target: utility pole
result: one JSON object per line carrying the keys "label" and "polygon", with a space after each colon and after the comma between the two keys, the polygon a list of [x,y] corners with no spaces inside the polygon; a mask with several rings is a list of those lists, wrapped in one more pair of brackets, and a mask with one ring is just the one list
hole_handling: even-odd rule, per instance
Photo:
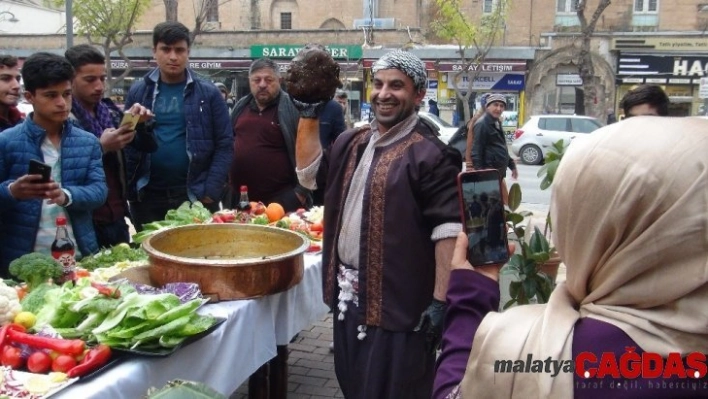
{"label": "utility pole", "polygon": [[72,0],[66,0],[65,4],[66,24],[66,41],[67,49],[73,46],[73,17],[72,4]]}

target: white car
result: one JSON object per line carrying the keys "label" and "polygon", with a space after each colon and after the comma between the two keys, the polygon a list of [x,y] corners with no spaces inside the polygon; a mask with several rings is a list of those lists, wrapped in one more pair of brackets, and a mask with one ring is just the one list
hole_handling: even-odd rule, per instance
{"label": "white car", "polygon": [[18,104],[17,106],[18,110],[22,113],[24,118],[28,117],[31,112],[33,112],[33,105],[28,102],[25,100],[21,100]]}
{"label": "white car", "polygon": [[520,158],[523,163],[532,165],[541,164],[552,144],[562,139],[568,144],[576,137],[591,133],[603,125],[595,118],[586,116],[566,115],[537,115],[532,117],[523,126],[515,131],[511,147],[512,153]]}
{"label": "white car", "polygon": [[[439,138],[445,143],[447,144],[458,128],[453,126],[447,122],[441,119],[437,116],[423,111],[419,111],[418,115],[434,126],[437,129]],[[365,125],[369,122],[363,121],[358,122],[354,123],[354,127],[360,127]]]}
{"label": "white car", "polygon": [[440,140],[447,144],[452,136],[454,135],[458,128],[453,126],[449,123],[441,119],[437,116],[427,112],[422,111],[418,112],[418,116],[433,124],[437,128]]}

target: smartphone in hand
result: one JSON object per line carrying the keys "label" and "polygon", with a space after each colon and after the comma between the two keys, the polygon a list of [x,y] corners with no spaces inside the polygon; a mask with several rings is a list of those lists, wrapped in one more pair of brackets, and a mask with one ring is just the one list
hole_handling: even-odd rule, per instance
{"label": "smartphone in hand", "polygon": [[130,124],[130,128],[131,130],[135,130],[137,126],[138,122],[139,124],[140,115],[134,115],[129,112],[125,112],[120,125],[122,126],[126,124]]}
{"label": "smartphone in hand", "polygon": [[463,172],[458,175],[458,190],[462,222],[469,241],[467,258],[471,265],[476,266],[505,263],[509,260],[507,230],[502,192],[501,177],[496,169]]}
{"label": "smartphone in hand", "polygon": [[36,160],[30,160],[29,165],[29,174],[36,175],[42,175],[41,183],[46,183],[50,181],[51,169],[49,165],[43,163]]}

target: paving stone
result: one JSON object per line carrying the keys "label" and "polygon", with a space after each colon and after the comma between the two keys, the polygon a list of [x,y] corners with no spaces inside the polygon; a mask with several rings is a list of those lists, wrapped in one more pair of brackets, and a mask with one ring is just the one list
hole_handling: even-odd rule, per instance
{"label": "paving stone", "polygon": [[288,371],[289,375],[304,375],[302,376],[308,375],[308,374],[311,369],[304,367],[293,365],[292,365],[288,367]]}
{"label": "paving stone", "polygon": [[312,360],[316,361],[320,361],[324,360],[325,354],[310,353],[306,352],[297,351],[290,353],[289,357],[298,358]]}
{"label": "paving stone", "polygon": [[313,345],[308,345],[300,343],[294,343],[288,345],[288,348],[290,352],[297,351],[308,352],[312,352],[318,347]]}
{"label": "paving stone", "polygon": [[306,345],[308,345],[318,347],[329,347],[330,341],[315,340],[313,339],[306,338],[301,341],[301,344]]}
{"label": "paving stone", "polygon": [[[298,383],[301,387],[305,385],[312,386],[323,387],[327,381],[327,378],[322,378],[313,376],[289,375],[289,381]],[[298,392],[300,391],[295,390]]]}
{"label": "paving stone", "polygon": [[333,398],[337,391],[337,388],[328,387],[320,386],[314,386],[302,385],[296,389],[296,393],[324,396],[324,397]]}
{"label": "paving stone", "polygon": [[298,366],[308,367],[313,369],[326,370],[333,370],[333,362],[328,362],[326,357],[323,361],[313,361],[305,359],[298,359]]}
{"label": "paving stone", "polygon": [[[332,379],[336,380],[336,375],[334,371],[335,370],[326,370],[310,369],[307,375],[309,376],[325,378],[332,380]],[[337,386],[338,388],[338,383]]]}

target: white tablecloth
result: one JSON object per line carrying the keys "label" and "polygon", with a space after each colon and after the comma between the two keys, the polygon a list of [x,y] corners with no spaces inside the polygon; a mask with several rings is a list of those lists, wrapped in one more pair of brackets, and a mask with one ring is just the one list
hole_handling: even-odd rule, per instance
{"label": "white tablecloth", "polygon": [[301,283],[285,292],[259,299],[221,302],[204,306],[199,312],[228,318],[221,326],[209,335],[164,358],[132,357],[85,381],[80,381],[57,394],[57,398],[75,399],[80,398],[99,398],[103,399],[143,397],[150,387],[160,388],[172,379],[183,379],[202,382],[228,396],[241,385],[256,370],[276,355],[276,345],[285,345],[298,333],[326,314],[329,309],[322,301],[321,266],[321,256],[305,254],[305,273]]}

